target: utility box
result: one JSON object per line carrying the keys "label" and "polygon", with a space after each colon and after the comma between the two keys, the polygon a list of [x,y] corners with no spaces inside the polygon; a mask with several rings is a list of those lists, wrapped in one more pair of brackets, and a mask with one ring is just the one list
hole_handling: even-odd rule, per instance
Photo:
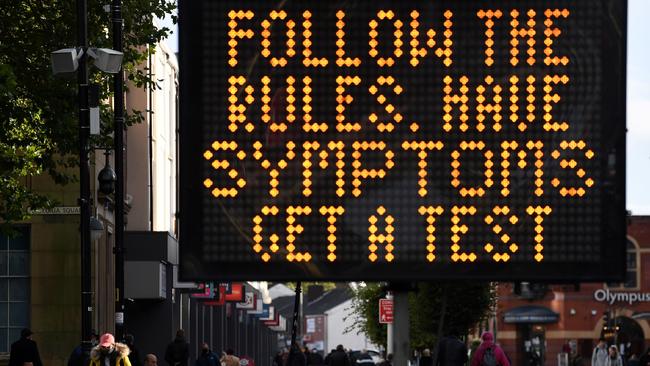
{"label": "utility box", "polygon": [[125,261],[125,298],[138,299],[163,300],[167,298],[167,270],[165,264],[160,262],[148,261]]}

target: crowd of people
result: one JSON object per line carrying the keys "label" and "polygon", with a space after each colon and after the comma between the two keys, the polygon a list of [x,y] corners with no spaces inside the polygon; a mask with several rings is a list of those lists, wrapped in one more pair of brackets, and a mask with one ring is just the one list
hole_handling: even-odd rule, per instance
{"label": "crowd of people", "polygon": [[[67,366],[158,366],[158,357],[151,353],[141,356],[136,346],[134,336],[129,334],[125,335],[123,342],[117,342],[113,334],[107,333],[100,336],[93,331],[89,341],[92,346],[89,356],[85,356],[81,345],[75,346],[68,359]],[[11,344],[10,357],[8,366],[43,366],[36,342],[32,339],[33,333],[30,329],[22,329],[20,339]],[[219,357],[213,352],[205,341],[197,358],[194,362],[194,366],[255,366],[253,359],[247,356],[237,357],[232,349],[225,350]],[[164,359],[168,366],[191,366],[190,358],[189,345],[182,330],[178,330],[175,338],[166,348]]]}
{"label": "crowd of people", "polygon": [[[483,333],[480,345],[469,352],[465,342],[461,341],[457,333],[452,332],[440,339],[433,353],[428,349],[423,350],[420,357],[409,364],[417,366],[510,366],[512,362],[499,345],[495,343],[493,333],[487,332]],[[68,366],[158,366],[158,359],[155,354],[147,354],[141,358],[132,335],[125,335],[123,342],[117,342],[112,334],[107,333],[100,336],[93,334],[91,341],[93,346],[87,359],[81,346],[75,347],[69,357]],[[388,354],[377,361],[365,350],[355,352],[345,349],[343,345],[339,345],[324,356],[317,348],[300,347],[296,343],[292,347],[279,351],[272,361],[272,366],[393,366],[393,354]],[[607,345],[606,340],[601,338],[593,349],[591,360],[586,360],[572,351],[568,366],[650,366],[650,347],[643,355],[633,355],[627,359],[623,358],[616,345]],[[33,332],[28,329],[22,329],[20,339],[11,345],[9,366],[43,366],[36,343],[32,338]],[[232,349],[228,349],[218,355],[210,349],[209,344],[204,342],[193,366],[255,366],[254,360],[247,356],[238,357]],[[166,348],[164,359],[168,366],[190,366],[190,358],[189,345],[182,330],[178,330],[175,338]]]}
{"label": "crowd of people", "polygon": [[[481,344],[470,354],[466,345],[459,337],[457,332],[451,332],[446,336],[442,338],[433,353],[430,349],[425,349],[417,360],[412,360],[411,365],[424,366],[482,366],[511,366],[510,361],[499,345],[494,342],[493,334],[489,332],[483,333]],[[295,345],[289,349],[282,349],[276,356],[273,362],[273,366],[393,366],[393,354],[386,354],[379,360],[374,360],[366,349],[356,353],[345,349],[343,345],[339,345],[323,357],[316,348],[299,347]]]}
{"label": "crowd of people", "polygon": [[[591,360],[591,366],[650,366],[650,348],[647,349],[642,355],[632,354],[627,358],[623,356],[616,345],[608,345],[605,339],[601,338],[596,346],[593,350]],[[572,363],[571,366],[581,366],[583,362],[578,363]]]}
{"label": "crowd of people", "polygon": [[[278,352],[273,361],[273,366],[366,366],[376,366],[375,362],[366,349],[356,353],[345,349],[343,345],[339,345],[328,354],[323,356],[318,349],[314,348],[310,349],[305,346],[301,347],[295,345],[289,349],[283,349]],[[381,366],[391,366],[392,355],[388,355]]]}

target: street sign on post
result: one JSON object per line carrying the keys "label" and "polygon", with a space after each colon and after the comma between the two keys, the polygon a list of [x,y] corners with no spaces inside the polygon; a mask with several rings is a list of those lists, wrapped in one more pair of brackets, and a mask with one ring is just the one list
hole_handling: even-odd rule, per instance
{"label": "street sign on post", "polygon": [[384,324],[393,324],[393,299],[379,299],[379,323]]}
{"label": "street sign on post", "polygon": [[180,130],[180,273],[183,280],[355,280],[400,281],[459,279],[552,281],[621,281],[624,275],[625,233],[625,86],[627,3],[620,0],[385,1],[245,0],[234,2],[197,0],[180,2],[181,123]]}

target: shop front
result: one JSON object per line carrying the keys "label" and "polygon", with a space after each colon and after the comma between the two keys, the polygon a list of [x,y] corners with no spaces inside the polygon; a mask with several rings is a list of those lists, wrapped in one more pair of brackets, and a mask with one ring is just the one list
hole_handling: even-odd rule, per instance
{"label": "shop front", "polygon": [[582,358],[584,365],[590,365],[592,351],[599,338],[604,338],[608,344],[618,346],[624,357],[640,356],[650,344],[650,216],[631,217],[628,229],[627,254],[627,275],[624,283],[590,283],[555,285],[545,285],[526,283],[500,283],[496,319],[497,342],[502,346],[514,365],[538,366],[547,365],[562,365],[576,358]]}

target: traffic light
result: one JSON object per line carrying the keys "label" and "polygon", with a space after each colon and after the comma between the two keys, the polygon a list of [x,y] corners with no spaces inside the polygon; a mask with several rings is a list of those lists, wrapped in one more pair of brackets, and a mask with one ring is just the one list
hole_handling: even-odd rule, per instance
{"label": "traffic light", "polygon": [[605,331],[609,329],[610,319],[610,312],[608,311],[604,311],[603,314],[603,328]]}

